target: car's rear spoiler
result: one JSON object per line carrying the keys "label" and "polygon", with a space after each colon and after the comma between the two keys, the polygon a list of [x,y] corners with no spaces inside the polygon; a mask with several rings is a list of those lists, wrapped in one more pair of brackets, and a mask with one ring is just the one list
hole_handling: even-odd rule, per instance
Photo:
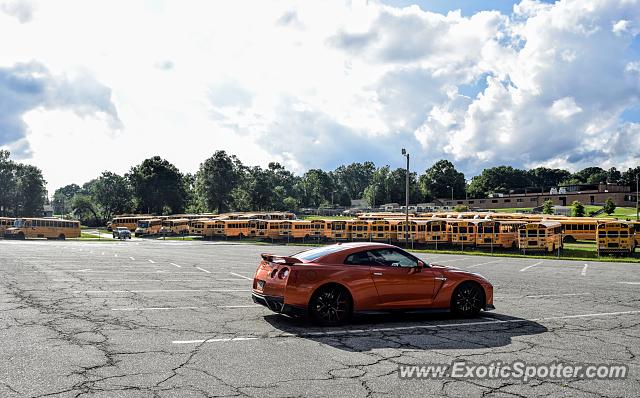
{"label": "car's rear spoiler", "polygon": [[302,262],[298,259],[293,257],[275,255],[266,253],[262,253],[261,256],[265,261],[274,263],[287,264],[289,265],[298,264]]}

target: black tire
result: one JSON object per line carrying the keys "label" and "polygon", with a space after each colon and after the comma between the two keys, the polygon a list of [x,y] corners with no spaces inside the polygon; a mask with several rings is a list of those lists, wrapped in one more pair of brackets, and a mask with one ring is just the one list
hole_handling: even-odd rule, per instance
{"label": "black tire", "polygon": [[60,234],[58,237],[59,240],[65,240],[66,238],[64,234]]}
{"label": "black tire", "polygon": [[17,235],[17,239],[20,240],[25,240],[25,236],[23,232],[19,232]]}
{"label": "black tire", "polygon": [[352,300],[350,294],[344,287],[337,285],[329,285],[321,288],[315,292],[310,301],[309,306],[309,313],[313,321],[319,324],[327,326],[331,326],[343,324],[349,320],[352,314]]}
{"label": "black tire", "polygon": [[484,301],[485,299],[483,289],[477,283],[469,282],[464,282],[456,288],[452,296],[451,303],[451,310],[454,314],[465,317],[473,317],[478,315],[485,304]]}

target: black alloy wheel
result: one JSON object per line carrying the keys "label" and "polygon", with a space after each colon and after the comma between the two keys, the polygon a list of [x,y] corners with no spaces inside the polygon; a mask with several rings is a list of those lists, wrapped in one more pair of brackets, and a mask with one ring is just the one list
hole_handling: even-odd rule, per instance
{"label": "black alloy wheel", "polygon": [[478,315],[484,304],[484,295],[481,287],[474,283],[465,282],[458,287],[455,291],[452,298],[452,310],[455,314],[460,315],[465,317],[469,317]]}
{"label": "black alloy wheel", "polygon": [[319,290],[312,298],[310,304],[310,314],[313,320],[323,325],[338,325],[345,322],[350,318],[352,307],[351,298],[349,294],[344,288],[337,286],[327,286]]}

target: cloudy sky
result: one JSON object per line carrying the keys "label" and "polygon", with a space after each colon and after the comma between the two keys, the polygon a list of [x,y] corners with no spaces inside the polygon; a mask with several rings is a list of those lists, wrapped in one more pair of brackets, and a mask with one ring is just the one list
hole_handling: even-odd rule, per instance
{"label": "cloudy sky", "polygon": [[407,147],[413,158],[413,168],[421,171],[440,158],[451,159],[469,178],[486,167],[503,164],[521,167],[549,166],[576,169],[591,165],[624,168],[640,163],[640,0],[562,0],[557,2],[492,0],[284,1],[0,1],[0,147],[10,149],[15,159],[41,167],[51,190],[71,182],[83,183],[107,169],[121,174],[148,156],[161,155],[186,172],[195,172],[200,162],[220,148],[237,155],[247,165],[262,165],[278,160],[299,174],[310,168],[332,169],[340,164],[368,160],[398,168],[404,163],[399,149]]}

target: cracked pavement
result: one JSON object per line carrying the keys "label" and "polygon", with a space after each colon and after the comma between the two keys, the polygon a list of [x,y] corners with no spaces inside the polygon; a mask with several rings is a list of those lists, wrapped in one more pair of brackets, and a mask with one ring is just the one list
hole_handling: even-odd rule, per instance
{"label": "cracked pavement", "polygon": [[[434,254],[418,255],[424,259],[481,273],[494,284],[496,310],[475,319],[457,319],[445,314],[370,315],[357,317],[350,325],[337,328],[320,328],[300,320],[283,317],[251,302],[250,285],[261,251],[287,255],[306,248],[217,242],[137,241],[117,242],[0,241],[0,397],[178,397],[251,396],[261,397],[326,396],[376,397],[381,396],[510,397],[640,397],[639,367],[640,337],[640,268],[637,264],[563,261],[551,259],[521,271],[542,260]],[[446,363],[464,359],[477,363],[523,361],[534,363],[561,361],[565,363],[621,363],[630,365],[630,376],[623,381],[566,380],[562,381],[536,380],[400,380],[397,365]]]}

